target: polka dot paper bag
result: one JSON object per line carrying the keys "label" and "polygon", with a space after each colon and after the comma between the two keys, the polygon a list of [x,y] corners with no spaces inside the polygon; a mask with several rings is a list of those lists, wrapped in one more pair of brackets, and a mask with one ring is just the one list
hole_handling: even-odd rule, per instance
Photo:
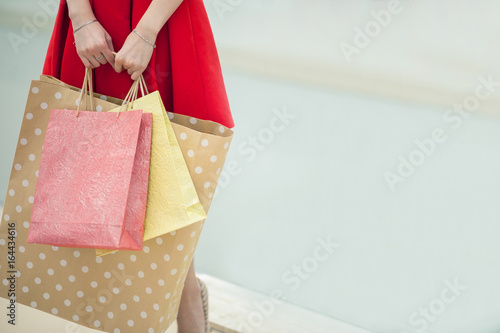
{"label": "polka dot paper bag", "polygon": [[[77,90],[46,78],[32,81],[12,167],[0,229],[0,269],[4,275],[0,284],[0,297],[11,298],[17,321],[30,319],[16,317],[16,304],[20,303],[85,326],[105,332],[121,333],[136,332],[164,332],[176,318],[184,281],[204,224],[203,220],[144,242],[142,251],[119,251],[103,256],[97,257],[94,249],[79,249],[27,243],[28,231],[43,142],[50,109],[74,109],[79,94]],[[202,206],[208,212],[233,134],[231,130],[217,124],[169,113],[170,121]],[[96,94],[98,98],[96,110],[107,111],[116,107],[121,101]]]}

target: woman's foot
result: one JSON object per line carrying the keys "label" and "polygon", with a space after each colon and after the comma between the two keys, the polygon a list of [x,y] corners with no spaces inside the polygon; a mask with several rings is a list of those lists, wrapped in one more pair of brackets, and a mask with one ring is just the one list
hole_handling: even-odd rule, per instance
{"label": "woman's foot", "polygon": [[196,277],[193,263],[191,263],[185,282],[180,304],[177,318],[178,330],[179,333],[205,333],[205,318],[201,294],[201,289]]}

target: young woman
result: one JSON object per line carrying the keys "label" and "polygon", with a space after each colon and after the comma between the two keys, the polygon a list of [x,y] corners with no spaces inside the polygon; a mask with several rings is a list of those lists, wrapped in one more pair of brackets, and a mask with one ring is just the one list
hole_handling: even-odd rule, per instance
{"label": "young woman", "polygon": [[[158,90],[168,111],[217,122],[230,128],[234,125],[226,93],[215,43],[204,5],[202,0],[61,0],[43,69],[43,74],[54,76],[66,83],[78,87],[82,86],[85,67],[94,69],[94,90],[98,93],[123,99],[133,83],[142,73],[150,91]],[[207,328],[200,287],[192,264],[187,275],[177,318],[180,333],[203,333]]]}

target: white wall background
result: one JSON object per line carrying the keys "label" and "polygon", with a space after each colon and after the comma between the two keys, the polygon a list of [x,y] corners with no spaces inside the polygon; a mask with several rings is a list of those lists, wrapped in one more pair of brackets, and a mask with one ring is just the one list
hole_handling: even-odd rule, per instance
{"label": "white wall background", "polygon": [[[422,332],[445,333],[490,333],[499,332],[500,263],[498,257],[500,173],[498,99],[498,90],[456,128],[442,118],[446,111],[473,95],[480,75],[500,79],[498,64],[498,3],[493,1],[405,1],[403,9],[349,64],[340,52],[339,43],[352,41],[355,27],[363,28],[371,20],[370,11],[386,9],[388,1],[302,0],[220,1],[232,9],[221,14],[215,7],[216,1],[205,1],[218,43],[230,101],[236,124],[236,134],[228,159],[236,168],[231,176],[227,167],[197,253],[196,263],[199,270],[263,293],[281,290],[288,301],[316,311],[379,332]],[[5,192],[29,82],[40,73],[51,26],[47,24],[17,55],[4,38],[9,31],[20,31],[19,18],[41,9],[35,1],[11,2],[0,0],[1,16],[0,88],[2,99],[0,191]],[[446,138],[393,193],[384,178],[385,171],[397,172],[399,155],[407,158],[418,150],[415,140],[429,139],[436,128],[441,128]],[[326,260],[313,267],[318,238],[328,239],[340,244]],[[280,110],[296,116],[277,131],[267,130]],[[311,272],[296,283],[288,282],[296,266],[303,266]],[[456,282],[467,289],[453,293],[446,281]],[[247,150],[256,140],[259,147],[252,156]]]}

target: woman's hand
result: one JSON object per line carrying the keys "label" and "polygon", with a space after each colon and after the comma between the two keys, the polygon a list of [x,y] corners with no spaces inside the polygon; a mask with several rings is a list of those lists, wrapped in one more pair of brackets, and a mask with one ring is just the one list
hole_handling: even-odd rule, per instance
{"label": "woman's hand", "polygon": [[[119,52],[116,54],[114,67],[116,72],[119,73],[126,69],[132,80],[137,80],[147,67],[151,59],[154,47],[141,38],[138,34],[131,32],[128,36]],[[154,44],[156,37],[155,33],[146,33],[138,32],[149,41]]]}
{"label": "woman's hand", "polygon": [[[132,31],[127,38],[122,48],[117,54],[115,58],[115,70],[120,73],[124,68],[131,76],[132,80],[137,80],[147,67],[150,61],[154,47],[144,40],[138,35]],[[137,32],[151,43],[155,44],[156,38],[159,32],[166,22],[184,0],[152,0],[148,8],[135,28]]]}
{"label": "woman's hand", "polygon": [[113,54],[114,50],[111,37],[99,22],[94,22],[83,27],[74,34],[76,50],[80,58],[86,67],[91,68],[96,68],[109,62],[113,67],[115,63]]}
{"label": "woman's hand", "polygon": [[99,22],[87,23],[96,19],[88,0],[67,0],[68,9],[73,28],[74,34],[76,50],[85,67],[90,68],[95,68],[108,62],[114,66],[114,58],[112,53],[114,50],[111,38]]}

